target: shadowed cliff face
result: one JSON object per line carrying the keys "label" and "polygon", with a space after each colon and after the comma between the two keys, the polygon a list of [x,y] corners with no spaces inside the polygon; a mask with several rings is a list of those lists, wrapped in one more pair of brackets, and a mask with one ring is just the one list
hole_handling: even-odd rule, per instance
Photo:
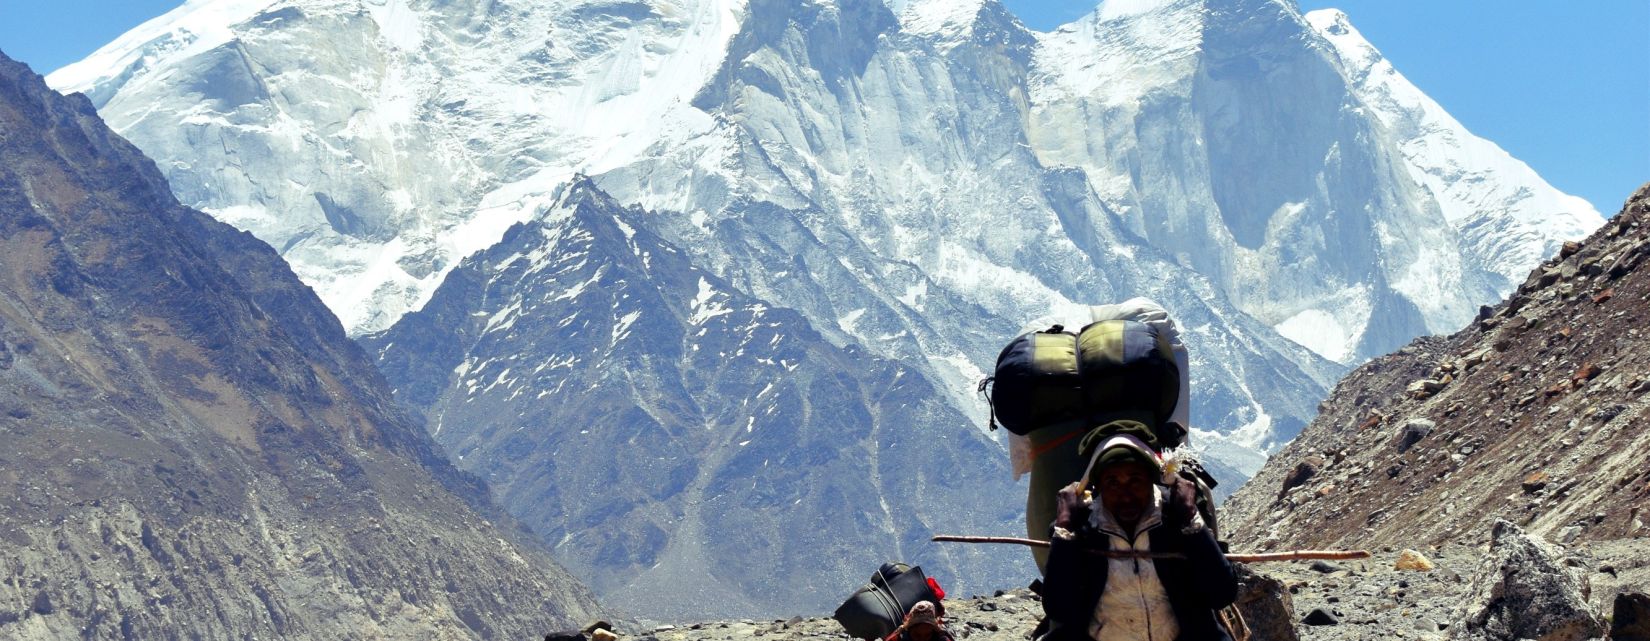
{"label": "shadowed cliff face", "polygon": [[1650,437],[1650,329],[1650,186],[1630,198],[1622,212],[1584,242],[1568,245],[1560,256],[1540,265],[1506,302],[1482,310],[1479,320],[1451,336],[1422,338],[1351,373],[1321,407],[1320,416],[1225,505],[1226,521],[1243,547],[1378,546],[1480,541],[1497,517],[1564,544],[1634,539],[1643,551],[1650,529]]}
{"label": "shadowed cliff face", "polygon": [[0,636],[8,638],[407,638],[526,637],[591,615],[591,598],[488,501],[485,485],[449,466],[417,422],[396,408],[381,378],[333,317],[269,246],[176,202],[153,164],[103,125],[84,96],[58,96],[24,66],[0,55],[0,541],[0,555],[13,579],[0,585]]}

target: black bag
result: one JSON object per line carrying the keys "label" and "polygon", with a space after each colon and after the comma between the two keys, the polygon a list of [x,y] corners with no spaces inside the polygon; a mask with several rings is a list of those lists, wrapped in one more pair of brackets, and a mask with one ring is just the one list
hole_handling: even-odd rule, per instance
{"label": "black bag", "polygon": [[1184,440],[1185,426],[1166,426],[1179,396],[1180,376],[1169,341],[1150,325],[1130,320],[1105,320],[1089,324],[1076,336],[1057,325],[1048,330],[1017,336],[999,355],[994,375],[981,384],[982,393],[988,389],[993,421],[1019,436],[1050,427],[1079,427],[1099,425],[1116,420],[1132,420],[1145,424],[1155,431],[1154,446],[1161,448],[1178,447]]}
{"label": "black bag", "polygon": [[921,568],[908,566],[902,563],[884,563],[871,578],[870,582],[856,590],[832,615],[852,637],[870,640],[884,638],[902,623],[907,612],[919,601],[929,601],[939,605],[940,599],[933,591]]}
{"label": "black bag", "polygon": [[1024,334],[1012,340],[999,354],[994,375],[988,379],[994,428],[998,424],[1016,434],[1023,435],[1040,428],[1058,425],[1078,426],[1083,420],[1081,386],[1078,368],[1078,336],[1064,331],[1063,326],[1055,325],[1047,330]]}

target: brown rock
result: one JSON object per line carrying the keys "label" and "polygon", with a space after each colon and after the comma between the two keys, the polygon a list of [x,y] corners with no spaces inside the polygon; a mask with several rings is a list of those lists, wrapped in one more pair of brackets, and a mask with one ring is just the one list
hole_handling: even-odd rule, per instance
{"label": "brown rock", "polygon": [[1430,397],[1443,389],[1447,383],[1443,381],[1430,379],[1423,379],[1412,382],[1406,389],[1407,393],[1413,398],[1422,399]]}
{"label": "brown rock", "polygon": [[1586,363],[1571,377],[1571,381],[1574,386],[1578,387],[1595,378],[1603,373],[1604,369],[1598,365],[1593,363]]}
{"label": "brown rock", "polygon": [[1613,298],[1615,292],[1613,288],[1608,288],[1594,296],[1592,300],[1596,304],[1601,304]]}
{"label": "brown rock", "polygon": [[1234,605],[1241,614],[1253,640],[1295,641],[1299,638],[1295,626],[1295,618],[1289,589],[1280,581],[1272,577],[1254,572],[1242,564],[1234,564],[1239,584],[1238,594]]}
{"label": "brown rock", "polygon": [[1279,496],[1281,497],[1293,488],[1301,486],[1318,474],[1326,462],[1322,457],[1314,455],[1305,458],[1284,478]]}
{"label": "brown rock", "polygon": [[1536,471],[1526,476],[1522,481],[1521,486],[1525,493],[1534,493],[1544,488],[1550,480],[1550,475],[1545,471]]}

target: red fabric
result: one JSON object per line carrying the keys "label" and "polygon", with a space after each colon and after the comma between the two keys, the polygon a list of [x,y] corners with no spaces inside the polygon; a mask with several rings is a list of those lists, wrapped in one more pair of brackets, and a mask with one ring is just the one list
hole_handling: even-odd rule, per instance
{"label": "red fabric", "polygon": [[927,577],[927,582],[937,599],[945,599],[945,592],[934,578],[930,577]]}

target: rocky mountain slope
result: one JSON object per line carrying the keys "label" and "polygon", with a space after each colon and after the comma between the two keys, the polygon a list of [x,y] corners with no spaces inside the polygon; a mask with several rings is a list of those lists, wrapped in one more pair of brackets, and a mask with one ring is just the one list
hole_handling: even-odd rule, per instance
{"label": "rocky mountain slope", "polygon": [[0,582],[0,638],[191,639],[198,638],[415,639],[522,638],[595,615],[591,595],[491,503],[484,485],[450,465],[419,424],[398,407],[369,359],[270,246],[177,203],[154,164],[104,126],[85,97],[58,95],[24,66],[0,55],[0,541],[6,579]]}
{"label": "rocky mountain slope", "polygon": [[1561,255],[1540,265],[1505,303],[1482,309],[1479,320],[1451,336],[1425,338],[1357,369],[1339,384],[1312,425],[1268,463],[1226,506],[1224,512],[1238,543],[1260,547],[1409,545],[1476,541],[1495,518],[1525,525],[1531,532],[1563,543],[1630,540],[1650,559],[1650,439],[1650,335],[1645,328],[1650,302],[1650,189],[1635,193],[1620,214],[1582,243],[1567,245]]}

